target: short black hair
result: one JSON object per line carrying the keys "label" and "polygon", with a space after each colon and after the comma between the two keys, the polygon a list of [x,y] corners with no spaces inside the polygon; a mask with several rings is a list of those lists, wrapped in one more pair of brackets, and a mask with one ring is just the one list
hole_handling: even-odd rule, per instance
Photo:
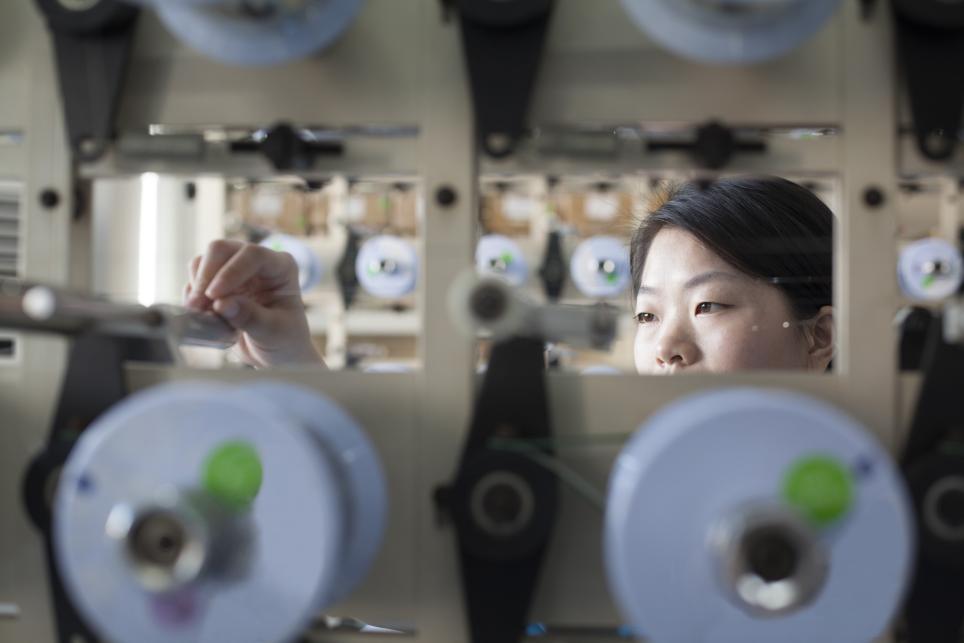
{"label": "short black hair", "polygon": [[631,237],[630,256],[634,295],[638,292],[647,254],[657,233],[665,227],[678,228],[691,234],[726,261],[744,273],[773,283],[787,296],[798,319],[814,317],[821,307],[833,303],[832,281],[834,216],[828,207],[811,191],[789,180],[774,176],[743,176],[724,178],[713,181],[692,181],[668,187],[647,217],[640,222]]}

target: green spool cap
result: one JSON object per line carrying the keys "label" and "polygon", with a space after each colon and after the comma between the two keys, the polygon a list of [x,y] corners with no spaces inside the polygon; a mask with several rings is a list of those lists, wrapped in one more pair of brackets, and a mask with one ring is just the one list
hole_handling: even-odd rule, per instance
{"label": "green spool cap", "polygon": [[262,463],[255,449],[248,442],[238,441],[228,441],[213,449],[204,462],[202,476],[202,487],[213,496],[233,509],[245,509],[251,504],[259,492],[263,477]]}
{"label": "green spool cap", "polygon": [[851,509],[854,493],[853,479],[848,468],[833,457],[818,455],[798,459],[785,474],[782,489],[784,499],[792,506],[801,512],[805,518],[818,527],[824,527],[843,517]]}

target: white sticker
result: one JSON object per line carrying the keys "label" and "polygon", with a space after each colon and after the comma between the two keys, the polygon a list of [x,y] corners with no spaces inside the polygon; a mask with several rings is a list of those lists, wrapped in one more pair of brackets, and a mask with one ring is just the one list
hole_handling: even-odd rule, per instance
{"label": "white sticker", "polygon": [[502,210],[506,218],[513,222],[521,223],[529,221],[535,210],[535,201],[531,197],[519,195],[510,194],[503,197],[502,202]]}
{"label": "white sticker", "polygon": [[272,191],[256,191],[252,197],[250,207],[252,214],[260,217],[275,218],[279,217],[282,213],[284,205],[284,200],[281,193]]}
{"label": "white sticker", "polygon": [[365,197],[357,195],[351,195],[346,202],[345,215],[348,222],[360,222],[365,218],[367,210],[367,203]]}
{"label": "white sticker", "polygon": [[616,218],[619,208],[619,200],[618,195],[598,192],[587,195],[584,207],[584,211],[586,218],[592,221],[611,221]]}

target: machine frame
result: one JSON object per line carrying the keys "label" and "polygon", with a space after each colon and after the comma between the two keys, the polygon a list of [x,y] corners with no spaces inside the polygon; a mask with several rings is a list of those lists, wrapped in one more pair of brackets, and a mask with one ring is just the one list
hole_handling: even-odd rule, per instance
{"label": "machine frame", "polygon": [[[437,0],[368,0],[359,20],[332,49],[318,57],[277,68],[255,70],[223,67],[183,48],[149,13],[142,17],[118,119],[118,131],[144,131],[152,123],[199,126],[212,123],[261,126],[280,120],[338,125],[377,122],[416,124],[421,131],[416,143],[348,146],[345,157],[320,159],[315,171],[415,171],[424,188],[421,370],[413,375],[310,371],[228,372],[131,365],[128,378],[134,390],[172,379],[273,377],[297,382],[326,393],[360,421],[383,456],[391,491],[391,514],[384,547],[368,580],[332,613],[378,622],[410,621],[418,630],[409,640],[467,642],[454,532],[442,523],[432,499],[435,488],[453,475],[470,417],[475,387],[473,344],[457,332],[446,311],[446,293],[455,274],[472,264],[479,171],[617,171],[688,166],[685,156],[666,154],[599,160],[516,158],[497,162],[478,158],[458,27]],[[844,2],[832,22],[803,47],[778,61],[746,68],[717,68],[689,63],[657,48],[629,23],[618,1],[558,0],[529,118],[531,124],[700,123],[715,117],[728,123],[767,127],[832,126],[838,135],[809,143],[777,144],[765,156],[738,156],[726,171],[815,172],[839,178],[842,198],[835,243],[835,290],[840,351],[832,374],[755,372],[720,376],[657,377],[549,375],[550,413],[557,433],[629,433],[662,405],[690,393],[726,385],[793,389],[829,401],[858,419],[889,448],[896,449],[914,400],[916,379],[898,375],[894,315],[900,304],[896,285],[897,181],[903,172],[950,172],[918,159],[908,135],[899,135],[898,82],[890,11],[882,5],[865,17],[859,2]],[[0,178],[22,182],[22,277],[83,287],[90,233],[83,217],[75,220],[72,180],[51,47],[43,22],[30,2],[9,2],[0,11],[0,129],[22,132],[20,145],[0,145]],[[63,340],[26,336],[19,367],[0,369],[0,507],[5,517],[0,539],[0,603],[17,605],[13,617],[0,610],[0,641],[55,641],[40,543],[19,502],[21,471],[46,435],[65,355]],[[564,487],[555,532],[532,613],[533,620],[557,625],[614,626],[621,622],[607,592],[601,552],[602,514]],[[87,177],[148,171],[224,172],[226,165],[173,166],[147,161],[136,163],[109,155],[96,164],[76,169]],[[601,487],[618,447],[603,447],[563,458]],[[435,196],[441,188],[453,189],[457,200],[445,206]],[[41,204],[42,191],[53,190],[60,196],[53,208]],[[881,190],[885,200],[876,207],[866,196],[869,188]],[[317,634],[324,641],[356,640],[355,635]],[[268,171],[263,160],[248,161],[251,171]],[[588,634],[578,640],[606,640]]]}

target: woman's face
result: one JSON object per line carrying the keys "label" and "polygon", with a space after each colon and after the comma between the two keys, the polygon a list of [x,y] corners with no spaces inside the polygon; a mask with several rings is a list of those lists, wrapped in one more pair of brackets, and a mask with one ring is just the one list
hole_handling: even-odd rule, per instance
{"label": "woman's face", "polygon": [[642,374],[667,374],[675,372],[716,372],[752,369],[826,368],[832,356],[832,309],[825,306],[812,329],[794,318],[787,297],[775,286],[750,277],[731,266],[689,233],[674,227],[665,227],[653,239],[642,273],[635,311],[638,324],[634,350],[637,371]]}

